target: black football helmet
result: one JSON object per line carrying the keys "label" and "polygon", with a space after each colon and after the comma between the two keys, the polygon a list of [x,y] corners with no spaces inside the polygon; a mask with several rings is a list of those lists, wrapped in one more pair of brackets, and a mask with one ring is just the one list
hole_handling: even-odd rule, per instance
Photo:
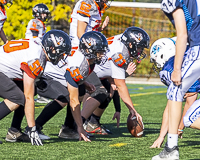
{"label": "black football helmet", "polygon": [[[35,5],[32,10],[33,14],[34,17],[44,22],[48,20],[50,17],[50,12],[48,8],[45,4],[42,3],[38,3],[40,4]],[[42,17],[42,14],[46,14],[46,16],[44,17]]]}
{"label": "black football helmet", "polygon": [[147,54],[143,53],[144,48],[149,48],[150,37],[149,36],[143,29],[136,27],[128,27],[124,32],[121,38],[121,42],[128,48],[130,56],[140,61],[147,56],[145,55]]}
{"label": "black football helmet", "polygon": [[80,39],[79,48],[83,54],[84,54],[87,59],[93,59],[94,57],[96,65],[101,63],[101,58],[103,57],[97,57],[97,53],[102,52],[105,54],[109,49],[108,48],[108,43],[106,38],[102,33],[94,31],[89,31],[91,32],[86,32],[85,35],[84,33]]}
{"label": "black football helmet", "polygon": [[101,11],[103,11],[103,12],[109,8],[110,8],[110,5],[113,0],[107,1],[109,0],[95,0],[98,5],[99,6]]}
{"label": "black football helmet", "polygon": [[52,31],[48,31],[43,37],[42,42],[42,46],[47,55],[52,63],[55,65],[57,65],[59,61],[65,57],[66,59],[69,54],[70,54],[71,50],[71,41],[67,33],[64,32],[60,30],[50,30]]}

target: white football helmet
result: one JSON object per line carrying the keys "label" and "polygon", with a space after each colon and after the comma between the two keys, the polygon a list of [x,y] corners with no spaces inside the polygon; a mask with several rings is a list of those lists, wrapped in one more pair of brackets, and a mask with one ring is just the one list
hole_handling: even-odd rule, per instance
{"label": "white football helmet", "polygon": [[156,40],[152,45],[150,51],[150,62],[153,63],[154,63],[153,69],[157,72],[161,70],[165,63],[165,62],[169,60],[169,58],[170,58],[175,55],[175,41],[173,39],[169,38],[163,38]]}

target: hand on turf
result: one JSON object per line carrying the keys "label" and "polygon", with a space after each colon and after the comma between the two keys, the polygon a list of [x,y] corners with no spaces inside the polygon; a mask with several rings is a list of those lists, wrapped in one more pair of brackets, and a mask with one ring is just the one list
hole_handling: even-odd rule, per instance
{"label": "hand on turf", "polygon": [[150,148],[160,148],[164,140],[164,137],[158,137],[157,139]]}
{"label": "hand on turf", "polygon": [[91,141],[88,137],[87,139],[87,134],[85,130],[84,130],[82,126],[80,127],[78,127],[77,130],[79,134],[79,141],[83,140],[82,139],[87,142],[87,141],[91,142]]}
{"label": "hand on turf", "polygon": [[43,145],[41,140],[36,129],[36,126],[32,127],[29,127],[28,129],[28,133],[29,137],[31,140],[32,145],[37,145],[38,146]]}
{"label": "hand on turf", "polygon": [[183,135],[183,131],[178,131],[178,137],[182,139],[183,138],[182,133]]}
{"label": "hand on turf", "polygon": [[117,128],[119,128],[120,120],[120,112],[115,112],[115,114],[113,116],[112,120],[115,120],[116,118],[117,122]]}
{"label": "hand on turf", "polygon": [[126,72],[127,72],[129,76],[136,70],[136,65],[134,64],[136,63],[130,62],[126,70]]}

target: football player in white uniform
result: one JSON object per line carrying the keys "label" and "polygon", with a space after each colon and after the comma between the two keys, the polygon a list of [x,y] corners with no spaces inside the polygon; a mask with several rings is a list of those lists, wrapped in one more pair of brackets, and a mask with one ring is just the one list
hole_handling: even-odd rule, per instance
{"label": "football player in white uniform", "polygon": [[5,21],[7,18],[6,11],[4,5],[7,5],[9,2],[10,4],[9,6],[13,5],[12,4],[13,3],[8,0],[0,0],[0,36],[4,43],[8,42],[7,41],[7,38],[6,37],[3,29],[3,25]]}
{"label": "football player in white uniform", "polygon": [[[46,29],[45,24],[44,22],[48,21],[48,20],[50,16],[50,12],[48,8],[45,4],[41,3],[39,3],[33,7],[32,12],[34,17],[35,18],[30,20],[26,29],[25,38],[29,39],[38,37],[41,38],[42,38],[45,33],[46,33]],[[51,101],[39,95],[38,94],[36,102],[41,103],[47,103]]]}
{"label": "football player in white uniform", "polygon": [[[6,116],[14,110],[15,110],[20,106],[24,106],[24,109],[28,125],[28,134],[31,141],[32,145],[42,145],[41,141],[36,130],[34,115],[34,84],[36,79],[40,77],[43,73],[46,65],[46,61],[49,61],[55,65],[64,57],[64,54],[68,55],[71,50],[71,42],[68,35],[62,31],[56,30],[52,30],[45,34],[41,43],[36,40],[22,40],[10,41],[1,47],[0,48],[0,55],[1,59],[0,66],[0,75],[2,83],[0,85],[0,96],[5,100],[0,103],[0,120]],[[21,80],[23,83],[23,89],[18,87],[13,80]],[[11,138],[18,139],[15,135],[13,136],[9,134]],[[23,134],[18,134],[19,136]]]}
{"label": "football player in white uniform", "polygon": [[[107,60],[104,65],[96,65],[94,71],[100,79],[101,78],[107,78],[109,77],[113,79],[113,82],[111,82],[112,86],[116,86],[118,90],[119,94],[121,98],[124,102],[132,115],[131,117],[137,116],[136,117],[141,119],[143,118],[137,113],[137,112],[134,107],[131,99],[126,85],[125,82],[126,75],[125,75],[128,65],[132,65],[132,73],[136,68],[135,64],[131,61],[135,58],[139,61],[145,56],[143,52],[143,49],[149,47],[149,43],[150,39],[148,35],[143,29],[136,27],[130,27],[126,29],[124,33],[107,39],[108,41],[110,51],[108,52],[104,58]],[[93,113],[93,115],[100,117],[103,111],[107,105],[102,105],[102,103],[94,103],[94,102],[90,96],[86,101],[83,106],[83,109],[81,113],[83,118],[88,119],[91,114]],[[99,129],[99,124],[93,124],[88,122],[87,126],[86,127],[86,131],[87,131],[91,133],[97,133]],[[95,112],[96,113],[92,112],[97,108],[99,111],[99,115]],[[105,99],[108,101],[107,104],[109,103],[110,99]]]}
{"label": "football player in white uniform", "polygon": [[25,35],[26,40],[27,39],[29,39],[37,37],[42,38],[43,36],[46,32],[46,28],[44,22],[45,22],[49,19],[50,13],[49,9],[48,8],[45,4],[41,3],[40,3],[36,5],[35,5],[32,10],[34,18],[35,19],[31,19],[28,24]]}
{"label": "football player in white uniform", "polygon": [[[153,64],[154,62],[153,69],[158,73],[159,73],[161,81],[168,87],[172,82],[171,79],[171,74],[173,71],[174,60],[175,50],[175,42],[173,39],[169,38],[161,38],[154,42],[151,47],[150,54],[151,58],[150,59]],[[187,111],[197,98],[198,92],[200,92],[200,80],[197,80],[190,88],[184,97],[186,100],[181,120],[178,131],[179,137],[182,138],[183,130],[184,129],[183,118],[188,117],[186,113]],[[162,124],[159,137],[156,140],[150,148],[160,148],[163,142],[168,130],[168,105],[167,105],[164,111],[163,115]]]}
{"label": "football player in white uniform", "polygon": [[[89,141],[84,130],[81,118],[79,97],[85,94],[85,85],[87,90],[92,91],[96,89],[85,81],[88,76],[92,73],[95,63],[101,63],[101,57],[104,56],[108,49],[108,43],[104,35],[99,32],[92,31],[86,33],[82,36],[80,40],[81,42],[79,48],[73,49],[70,56],[67,57],[67,64],[61,68],[52,65],[48,62],[45,70],[44,75],[41,80],[37,84],[39,94],[43,96],[54,100],[47,104],[41,113],[36,120],[36,125],[38,130],[41,130],[44,124],[49,120],[70,102],[71,110],[68,107],[67,112],[73,111],[72,112],[73,115],[71,124],[64,124],[61,129],[58,136],[61,138],[72,139],[77,139],[81,140],[82,138],[86,141]],[[77,131],[74,130],[73,116],[77,126]],[[104,101],[107,96],[106,90],[105,92]],[[97,83],[101,84],[97,76]],[[49,138],[43,135],[42,138],[47,139]],[[100,92],[103,93],[102,89]]]}
{"label": "football player in white uniform", "polygon": [[102,26],[101,25],[102,21],[101,23],[102,11],[103,13],[105,9],[109,8],[109,4],[108,0],[79,0],[76,4],[71,15],[70,32],[70,37],[72,41],[72,46],[75,47],[79,45],[79,40],[84,33],[90,31],[103,31],[106,27],[107,26],[109,21],[109,17],[107,16]]}

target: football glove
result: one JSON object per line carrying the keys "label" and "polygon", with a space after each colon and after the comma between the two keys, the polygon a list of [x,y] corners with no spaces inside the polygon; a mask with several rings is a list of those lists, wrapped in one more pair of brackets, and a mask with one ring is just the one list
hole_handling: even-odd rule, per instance
{"label": "football glove", "polygon": [[43,145],[41,139],[39,137],[38,133],[36,129],[36,126],[32,127],[28,127],[28,133],[29,137],[31,140],[32,145],[37,145],[38,146]]}

